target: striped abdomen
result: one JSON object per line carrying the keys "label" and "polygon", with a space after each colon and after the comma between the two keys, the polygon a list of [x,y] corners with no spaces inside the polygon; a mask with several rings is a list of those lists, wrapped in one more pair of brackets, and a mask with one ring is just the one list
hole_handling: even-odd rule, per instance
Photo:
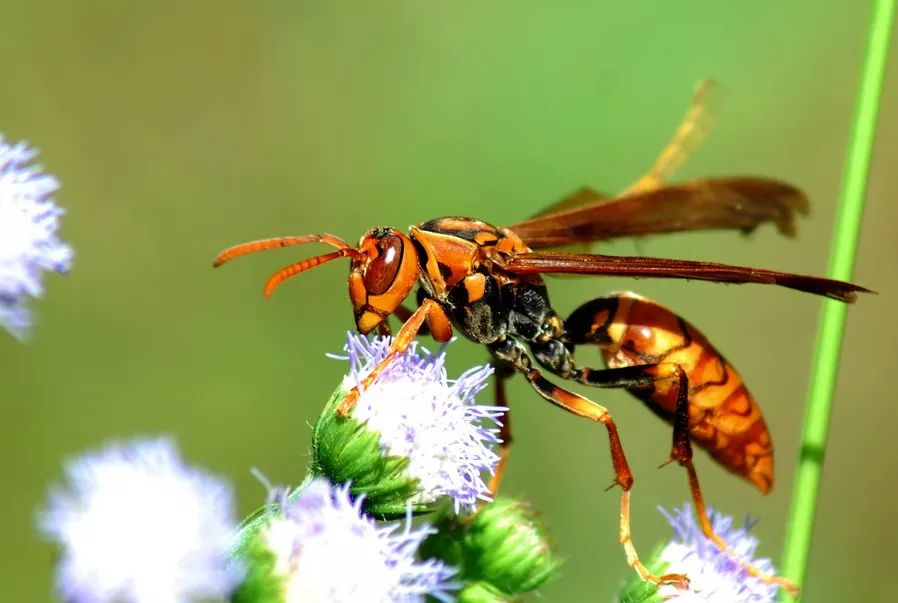
{"label": "striped abdomen", "polygon": [[[689,378],[689,431],[691,439],[725,467],[755,484],[762,492],[767,493],[774,484],[772,442],[759,406],[746,387],[738,373],[696,328],[664,307],[629,291],[591,301],[577,309],[566,323],[573,343],[595,343],[601,346],[606,364],[611,368],[656,363],[674,363],[683,368]],[[678,388],[675,380],[668,379],[630,390],[659,415],[669,421],[673,419]]]}

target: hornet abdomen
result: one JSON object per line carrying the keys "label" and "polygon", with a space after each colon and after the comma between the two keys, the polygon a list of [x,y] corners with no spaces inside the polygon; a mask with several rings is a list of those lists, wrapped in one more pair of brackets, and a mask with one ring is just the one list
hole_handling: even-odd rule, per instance
{"label": "hornet abdomen", "polygon": [[[624,292],[593,300],[577,309],[566,322],[572,344],[591,343],[600,345],[606,365],[611,368],[660,363],[675,363],[684,370],[689,380],[689,435],[694,442],[709,452],[714,459],[731,471],[747,479],[766,494],[774,484],[773,444],[759,406],[734,368],[694,326],[659,304],[630,292]],[[629,389],[658,415],[672,423],[675,413],[678,385],[672,378]]]}

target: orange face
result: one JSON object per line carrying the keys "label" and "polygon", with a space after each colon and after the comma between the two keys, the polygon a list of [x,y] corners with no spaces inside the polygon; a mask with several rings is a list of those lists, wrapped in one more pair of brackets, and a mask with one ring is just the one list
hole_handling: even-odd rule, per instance
{"label": "orange face", "polygon": [[353,306],[357,328],[360,333],[367,334],[385,322],[387,318],[407,297],[417,281],[418,273],[417,253],[411,240],[403,232],[387,228],[375,228],[366,233],[361,239],[357,248],[359,255],[352,259],[349,281],[349,293]]}

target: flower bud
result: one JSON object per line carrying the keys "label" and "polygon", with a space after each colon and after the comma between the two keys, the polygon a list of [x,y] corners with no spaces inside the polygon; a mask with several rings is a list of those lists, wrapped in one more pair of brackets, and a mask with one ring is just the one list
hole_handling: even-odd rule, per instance
{"label": "flower bud", "polygon": [[560,563],[552,550],[544,529],[528,504],[501,497],[497,501],[480,509],[475,516],[467,518],[446,518],[438,526],[438,533],[428,538],[422,546],[422,556],[438,558],[460,568],[460,576],[470,590],[470,601],[477,601],[475,593],[486,601],[494,600],[486,597],[483,584],[504,597],[496,600],[510,600],[516,595],[534,590],[542,586],[552,578]]}
{"label": "flower bud", "polygon": [[457,603],[511,603],[514,599],[500,589],[486,582],[479,581],[468,584],[459,592],[458,596]]}
{"label": "flower bud", "polygon": [[529,504],[500,497],[495,503],[483,507],[467,528],[463,539],[464,577],[488,582],[509,594],[516,594],[532,591],[544,585],[554,574],[560,563],[551,548],[544,527],[538,520]]}

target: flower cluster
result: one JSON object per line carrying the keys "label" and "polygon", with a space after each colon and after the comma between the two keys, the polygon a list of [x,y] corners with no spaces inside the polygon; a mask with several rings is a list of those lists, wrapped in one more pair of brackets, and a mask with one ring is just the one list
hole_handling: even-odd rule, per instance
{"label": "flower cluster", "polygon": [[[63,600],[75,603],[187,603],[212,599],[243,603],[423,603],[427,600],[464,603],[507,603],[546,584],[560,565],[539,518],[527,504],[502,497],[492,501],[483,476],[496,470],[498,427],[504,409],[474,404],[492,369],[476,367],[455,380],[447,379],[444,351],[432,355],[413,346],[397,356],[360,396],[345,417],[337,406],[387,355],[393,340],[384,336],[370,340],[350,333],[346,346],[349,373],[322,413],[313,431],[313,465],[304,482],[294,490],[270,488],[268,503],[238,526],[235,521],[232,489],[220,479],[184,463],[170,440],[160,439],[113,445],[68,464],[65,485],[52,489],[49,503],[38,519],[41,531],[61,547],[56,587]],[[737,528],[730,518],[711,512],[712,527],[731,547],[725,552],[704,536],[689,505],[665,514],[674,528],[674,539],[658,549],[647,565],[653,573],[685,572],[691,581],[688,589],[652,585],[634,577],[619,594],[621,603],[726,601],[732,603],[772,603],[778,587],[745,571],[744,562],[769,575],[775,571],[768,559],[752,560],[758,543],[749,533],[750,521]],[[435,512],[432,524],[413,524],[411,515]]]}
{"label": "flower cluster", "polygon": [[17,338],[25,339],[32,323],[27,304],[28,298],[38,298],[43,294],[42,274],[45,270],[64,274],[70,267],[73,254],[71,248],[60,241],[57,236],[59,216],[64,212],[52,202],[51,197],[58,187],[58,182],[53,176],[42,173],[40,166],[30,164],[37,152],[21,142],[10,146],[0,135],[0,324]]}
{"label": "flower cluster", "polygon": [[[470,370],[454,381],[447,378],[443,352],[434,355],[412,348],[399,355],[360,397],[349,417],[336,412],[337,403],[386,356],[392,340],[350,335],[346,345],[350,371],[317,423],[313,434],[314,464],[304,483],[294,490],[272,489],[267,505],[238,526],[234,521],[231,489],[219,479],[184,464],[170,440],[153,440],[113,445],[68,465],[66,486],[52,490],[49,505],[39,518],[42,532],[62,548],[56,588],[64,600],[76,603],[181,603],[224,598],[236,603],[422,603],[426,600],[503,603],[540,586],[552,577],[558,564],[540,524],[527,505],[503,498],[471,515],[459,517],[490,497],[483,476],[496,470],[497,423],[504,409],[475,405],[474,398],[491,372],[489,366]],[[438,510],[434,525],[413,526],[412,514]]]}

